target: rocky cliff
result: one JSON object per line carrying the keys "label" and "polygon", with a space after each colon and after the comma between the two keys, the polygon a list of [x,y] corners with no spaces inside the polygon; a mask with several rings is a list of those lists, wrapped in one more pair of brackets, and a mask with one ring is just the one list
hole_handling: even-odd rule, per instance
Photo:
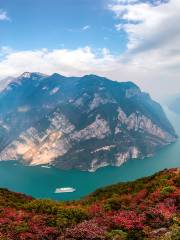
{"label": "rocky cliff", "polygon": [[129,159],[142,158],[150,155],[160,148],[176,140],[176,135],[173,128],[167,119],[160,105],[152,100],[148,94],[141,92],[138,86],[131,82],[122,83],[116,82],[100,77],[93,75],[88,75],[80,78],[76,77],[71,77],[67,78],[58,74],[48,76],[38,73],[24,73],[19,77],[14,79],[0,94],[0,160],[20,160],[27,164],[33,165],[44,164],[54,165],[63,169],[76,168],[83,170],[93,171],[100,167],[110,165],[119,166]]}

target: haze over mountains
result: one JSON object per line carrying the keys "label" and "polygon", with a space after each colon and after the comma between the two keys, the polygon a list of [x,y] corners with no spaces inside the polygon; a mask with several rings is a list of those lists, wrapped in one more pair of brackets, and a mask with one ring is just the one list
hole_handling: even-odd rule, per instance
{"label": "haze over mountains", "polygon": [[168,104],[169,108],[176,113],[180,114],[180,94],[175,96],[168,102]]}
{"label": "haze over mountains", "polygon": [[15,80],[15,78],[11,77],[6,77],[8,78],[1,79],[0,82],[0,91],[4,90],[8,85],[9,84]]}
{"label": "haze over mountains", "polygon": [[163,146],[175,141],[177,137],[173,128],[166,117],[160,105],[151,99],[149,95],[141,91],[138,86],[131,82],[114,82],[105,78],[94,75],[87,75],[83,77],[65,77],[56,73],[50,76],[39,73],[34,73],[26,72],[17,78],[13,79],[0,93],[0,160],[20,160],[27,164],[33,165],[44,164],[54,165],[64,169],[77,168],[83,170],[88,170],[93,171],[100,167],[110,165],[119,166],[129,159],[138,158],[143,158],[152,154]]}

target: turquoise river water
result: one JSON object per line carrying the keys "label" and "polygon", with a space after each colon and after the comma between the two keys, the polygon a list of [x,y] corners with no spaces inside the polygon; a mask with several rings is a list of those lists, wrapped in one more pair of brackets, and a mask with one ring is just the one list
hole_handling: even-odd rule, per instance
{"label": "turquoise river water", "polygon": [[[120,167],[108,167],[102,168],[93,173],[74,170],[63,171],[55,168],[44,168],[40,166],[31,167],[23,165],[17,162],[13,161],[0,162],[0,187],[7,188],[14,191],[24,193],[39,198],[49,198],[59,200],[67,200],[78,199],[86,195],[100,187],[112,184],[119,182],[130,181],[141,177],[150,175],[165,168],[180,167],[180,138],[178,141],[160,150],[155,156],[141,160],[137,159],[128,161]],[[166,111],[167,115],[174,127],[178,135],[180,136],[180,116],[167,110]],[[76,189],[76,191],[71,193],[64,193],[56,194],[54,193],[55,189],[61,187],[72,187]]]}

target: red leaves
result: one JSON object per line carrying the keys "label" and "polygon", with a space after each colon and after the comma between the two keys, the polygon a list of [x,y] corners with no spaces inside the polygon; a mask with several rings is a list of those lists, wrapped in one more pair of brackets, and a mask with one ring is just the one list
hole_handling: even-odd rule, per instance
{"label": "red leaves", "polygon": [[101,205],[97,203],[93,203],[89,208],[89,210],[88,208],[90,216],[101,216],[104,212],[104,211]]}
{"label": "red leaves", "polygon": [[142,229],[144,225],[145,218],[143,214],[138,214],[134,211],[130,211],[124,210],[122,211],[118,211],[118,212],[114,214],[113,218],[112,218],[114,223],[119,226],[127,230],[136,229]]}
{"label": "red leaves", "polygon": [[57,235],[57,230],[53,227],[47,226],[46,220],[47,216],[41,215],[35,215],[32,213],[27,212],[20,210],[20,211],[10,208],[7,208],[3,209],[0,215],[0,233],[4,236],[11,240],[18,239],[22,240],[29,239],[42,239],[46,237],[46,239],[53,239],[52,236],[56,237]]}
{"label": "red leaves", "polygon": [[148,191],[145,189],[143,189],[139,191],[132,199],[132,204],[130,205],[134,206],[132,205],[136,206],[139,202],[144,201],[144,200],[148,194]]}
{"label": "red leaves", "polygon": [[165,201],[163,202],[158,203],[155,207],[150,209],[151,214],[154,214],[154,216],[158,216],[159,215],[163,217],[164,219],[168,220],[173,217],[173,216],[176,212],[177,209],[174,203],[174,200],[172,199],[165,199]]}
{"label": "red leaves", "polygon": [[88,240],[97,239],[95,240],[105,239],[105,235],[106,227],[104,226],[99,226],[97,222],[93,220],[88,220],[90,221],[85,221],[77,225],[73,228],[69,229],[67,229],[65,235],[60,238],[61,239],[80,239],[84,240],[84,239]]}
{"label": "red leaves", "polygon": [[[22,240],[75,240],[101,240],[108,239],[107,236],[111,236],[111,240],[117,237],[127,236],[128,239],[142,239],[145,233],[146,239],[151,239],[151,234],[155,237],[159,236],[163,237],[165,231],[171,232],[174,226],[173,224],[177,216],[179,205],[180,192],[177,186],[173,185],[174,181],[173,178],[178,178],[175,173],[170,175],[161,173],[147,180],[139,180],[134,183],[113,186],[104,190],[100,194],[101,198],[95,193],[93,198],[90,197],[83,201],[63,203],[46,200],[32,200],[22,195],[12,193],[7,190],[0,191],[0,239],[4,239],[13,240],[17,239]],[[164,228],[164,232],[159,230]]]}
{"label": "red leaves", "polygon": [[[80,205],[76,206],[66,207],[63,209],[69,210],[61,216],[66,217],[67,213],[72,222],[71,227],[63,229],[57,229],[57,227],[53,227],[47,222],[51,222],[51,218],[55,220],[55,216],[46,213],[42,214],[38,214],[34,211],[19,210],[12,208],[3,208],[0,212],[0,235],[10,240],[18,239],[23,240],[40,240],[45,239],[49,240],[62,239],[62,240],[69,239],[84,239],[91,240],[96,239],[103,240],[109,231],[116,229],[121,229],[129,233],[136,230],[140,231],[149,226],[154,228],[158,228],[163,226],[167,226],[177,211],[177,196],[174,192],[173,198],[167,197],[163,200],[157,196],[161,194],[160,191],[156,190],[155,195],[157,195],[156,201],[153,201],[152,196],[154,193],[147,198],[148,194],[147,190],[144,189],[139,191],[136,195],[131,198],[131,204],[128,204],[130,209],[128,210],[123,209],[110,211],[105,211],[103,207],[103,202],[98,202],[91,204],[88,208],[88,220],[81,219],[80,223],[77,222],[77,214],[73,214],[78,210]],[[81,207],[83,212],[86,208]]]}

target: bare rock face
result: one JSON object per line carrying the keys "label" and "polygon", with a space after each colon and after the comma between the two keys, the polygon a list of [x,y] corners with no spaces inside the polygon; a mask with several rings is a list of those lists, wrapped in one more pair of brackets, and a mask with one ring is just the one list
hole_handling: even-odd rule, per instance
{"label": "bare rock face", "polygon": [[55,158],[63,155],[69,150],[70,146],[65,136],[74,130],[74,126],[68,122],[68,120],[62,115],[54,111],[52,118],[49,118],[49,125],[45,132],[41,134],[34,126],[28,129],[22,133],[20,135],[17,139],[13,141],[1,152],[0,157],[3,160],[7,160],[12,159],[17,160],[20,158],[24,159],[25,162],[31,165],[50,164]]}
{"label": "bare rock face", "polygon": [[147,117],[139,112],[136,112],[132,113],[127,117],[125,113],[123,112],[121,108],[118,108],[118,119],[120,120],[120,124],[122,123],[126,125],[128,130],[140,131],[140,130],[164,140],[173,141],[174,137],[173,137],[167,132],[162,130],[162,129],[152,122],[152,120]]}
{"label": "bare rock face", "polygon": [[76,168],[83,170],[95,171],[98,168],[110,165],[115,166],[119,166],[130,159],[143,158],[152,154],[160,148],[176,140],[176,135],[172,127],[159,104],[153,101],[148,95],[144,93],[134,84],[130,82],[124,83],[113,82],[107,79],[92,75],[85,76],[81,78],[66,78],[55,73],[51,76],[47,76],[37,73],[24,73],[8,85],[0,94],[0,160],[20,160],[27,164],[33,165],[48,164],[65,169]]}
{"label": "bare rock face", "polygon": [[88,140],[94,138],[98,139],[102,139],[111,134],[110,129],[107,121],[106,121],[99,116],[101,115],[97,115],[95,121],[91,123],[91,124],[79,131],[77,131],[70,137],[76,141],[84,140]]}

